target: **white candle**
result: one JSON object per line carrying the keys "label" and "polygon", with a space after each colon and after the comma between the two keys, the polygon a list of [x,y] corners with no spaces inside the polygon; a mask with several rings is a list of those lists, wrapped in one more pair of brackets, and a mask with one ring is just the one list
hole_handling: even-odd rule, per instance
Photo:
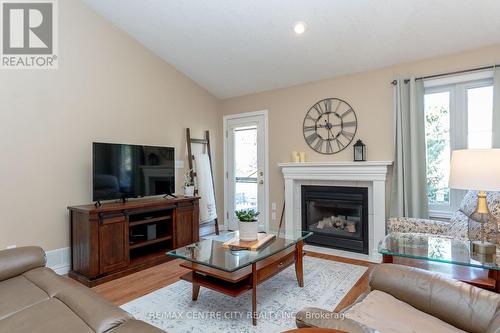
{"label": "white candle", "polygon": [[297,151],[292,151],[291,156],[292,163],[293,162],[298,163],[299,161],[299,153],[298,155]]}
{"label": "white candle", "polygon": [[302,163],[306,162],[306,157],[305,152],[300,152],[300,162]]}

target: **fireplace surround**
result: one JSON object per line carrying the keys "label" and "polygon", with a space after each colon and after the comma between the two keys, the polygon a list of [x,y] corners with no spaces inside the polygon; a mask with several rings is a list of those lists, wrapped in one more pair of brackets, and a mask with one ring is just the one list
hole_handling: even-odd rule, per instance
{"label": "fireplace surround", "polygon": [[302,217],[302,230],[312,231],[313,235],[306,240],[306,243],[316,244],[333,248],[361,253],[368,254],[368,187],[324,186],[310,186],[306,185],[301,187]]}
{"label": "fireplace surround", "polygon": [[382,257],[378,253],[378,244],[384,237],[386,233],[386,213],[387,209],[386,200],[387,175],[393,161],[367,161],[365,162],[316,162],[294,163],[279,163],[283,174],[285,186],[285,208],[284,229],[286,234],[302,228],[302,213],[301,190],[302,186],[330,186],[363,187],[368,189],[368,255],[350,250],[341,250],[323,246],[318,246],[311,244],[306,244],[304,249],[354,259],[360,259],[375,262],[381,262]]}

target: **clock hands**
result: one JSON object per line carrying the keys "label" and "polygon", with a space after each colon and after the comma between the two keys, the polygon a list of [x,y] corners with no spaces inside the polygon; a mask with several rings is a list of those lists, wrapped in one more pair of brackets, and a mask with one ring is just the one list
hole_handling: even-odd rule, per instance
{"label": "clock hands", "polygon": [[332,131],[330,130],[332,129],[327,130],[329,131],[329,137],[331,134],[332,138],[333,139],[329,139],[332,140],[335,138],[336,138]]}
{"label": "clock hands", "polygon": [[326,122],[325,127],[327,128],[328,132],[327,131],[328,138],[328,142],[330,142],[331,138],[330,140],[331,130],[331,124],[329,120],[329,113],[328,115],[328,122],[325,118],[325,124]]}

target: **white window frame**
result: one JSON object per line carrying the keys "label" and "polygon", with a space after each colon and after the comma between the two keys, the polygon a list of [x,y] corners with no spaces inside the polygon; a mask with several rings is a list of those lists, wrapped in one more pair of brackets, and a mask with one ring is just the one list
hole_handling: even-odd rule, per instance
{"label": "white window frame", "polygon": [[[424,95],[443,92],[449,92],[450,100],[450,152],[459,149],[466,149],[468,145],[468,89],[489,86],[493,85],[493,73],[489,71],[469,74],[447,78],[443,78],[432,80],[424,81]],[[449,219],[460,206],[462,200],[467,191],[450,189],[450,204],[433,204],[429,203],[429,218]]]}

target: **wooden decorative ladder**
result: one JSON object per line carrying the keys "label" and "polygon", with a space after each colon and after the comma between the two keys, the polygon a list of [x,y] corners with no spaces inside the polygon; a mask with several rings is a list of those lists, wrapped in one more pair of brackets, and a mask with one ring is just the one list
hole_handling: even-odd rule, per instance
{"label": "wooden decorative ladder", "polygon": [[[191,177],[194,181],[196,177],[196,171],[194,171],[194,162],[193,162],[195,158],[193,154],[192,144],[199,144],[203,145],[203,151],[207,153],[209,159],[212,177],[212,184],[214,191],[215,196],[215,188],[214,177],[213,173],[211,151],[209,130],[205,130],[205,138],[203,139],[191,138],[190,128],[187,128],[186,131],[187,146],[188,152],[188,163]],[[200,237],[212,234],[214,232],[219,236],[219,231],[218,218],[213,219],[215,220],[206,223],[200,224]],[[197,189],[195,193],[197,194]]]}

